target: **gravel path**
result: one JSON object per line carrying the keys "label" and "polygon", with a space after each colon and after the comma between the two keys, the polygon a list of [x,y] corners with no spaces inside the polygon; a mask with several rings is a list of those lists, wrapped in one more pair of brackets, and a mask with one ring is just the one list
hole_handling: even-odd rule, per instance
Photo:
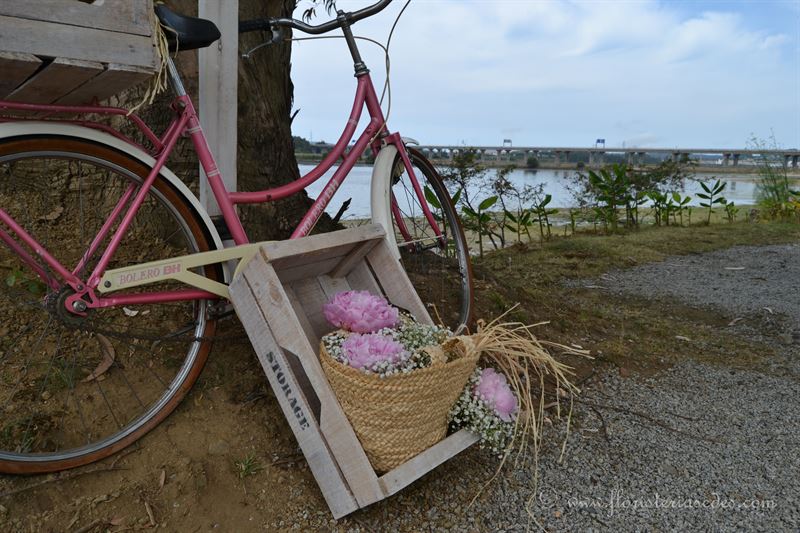
{"label": "gravel path", "polygon": [[[756,247],[737,247],[712,253],[680,257],[605,276],[601,283],[615,291],[656,297],[673,296],[689,304],[714,306],[733,316],[774,315],[782,317],[775,340],[781,346],[782,372],[758,373],[686,361],[648,380],[626,379],[610,373],[585,390],[581,400],[604,407],[586,410],[582,430],[571,438],[565,467],[555,467],[553,453],[543,458],[540,505],[551,510],[546,520],[548,529],[563,530],[574,529],[732,531],[799,531],[800,523],[800,350],[789,332],[800,332],[800,245]],[[635,411],[660,422],[655,421],[624,411]]]}

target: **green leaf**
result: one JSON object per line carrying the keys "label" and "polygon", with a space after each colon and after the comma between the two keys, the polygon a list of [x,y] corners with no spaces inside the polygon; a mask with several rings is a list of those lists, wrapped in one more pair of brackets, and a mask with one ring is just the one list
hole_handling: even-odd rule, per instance
{"label": "green leaf", "polygon": [[494,205],[497,202],[498,198],[497,196],[493,196],[483,200],[479,205],[479,209],[480,211],[484,211],[488,209]]}
{"label": "green leaf", "polygon": [[704,182],[700,182],[701,187],[706,193],[711,194],[712,192],[712,191],[709,187],[708,188]]}
{"label": "green leaf", "polygon": [[700,206],[703,207],[707,207],[705,208],[712,207],[707,203],[702,203],[701,201]]}
{"label": "green leaf", "polygon": [[712,204],[717,204],[722,203],[722,204],[726,203],[726,199],[724,197],[720,197],[718,198],[713,200]]}
{"label": "green leaf", "polygon": [[707,200],[710,199],[710,195],[705,194],[701,193],[696,193],[697,197]]}
{"label": "green leaf", "polygon": [[463,212],[472,218],[477,217],[477,213],[472,209],[469,207],[464,206],[466,207],[463,208]]}
{"label": "green leaf", "polygon": [[679,193],[677,192],[673,192],[672,195],[673,200],[678,203],[682,202],[681,201],[681,197]]}
{"label": "green leaf", "polygon": [[425,197],[429,204],[431,204],[434,208],[441,209],[441,205],[433,190],[431,190],[427,184],[424,188],[424,193]]}
{"label": "green leaf", "polygon": [[460,188],[455,194],[452,198],[452,202],[455,206],[457,204],[461,197],[463,190],[463,188]]}
{"label": "green leaf", "polygon": [[542,207],[544,207],[550,203],[552,199],[552,195],[547,193],[544,199],[540,205]]}
{"label": "green leaf", "polygon": [[505,213],[506,217],[514,223],[517,223],[518,221],[514,214],[506,210]]}

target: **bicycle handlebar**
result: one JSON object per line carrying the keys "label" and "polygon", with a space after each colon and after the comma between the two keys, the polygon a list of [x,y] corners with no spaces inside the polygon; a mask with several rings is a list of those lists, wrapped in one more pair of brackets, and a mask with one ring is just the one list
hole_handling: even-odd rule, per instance
{"label": "bicycle handlebar", "polygon": [[271,30],[275,27],[289,27],[310,34],[316,35],[326,33],[337,28],[341,27],[343,22],[352,24],[358,21],[376,14],[384,9],[390,4],[392,0],[381,0],[371,6],[352,12],[345,13],[340,11],[336,19],[330,21],[319,25],[310,25],[301,21],[291,18],[280,18],[258,19],[243,21],[239,22],[239,33],[242,33],[261,30]]}

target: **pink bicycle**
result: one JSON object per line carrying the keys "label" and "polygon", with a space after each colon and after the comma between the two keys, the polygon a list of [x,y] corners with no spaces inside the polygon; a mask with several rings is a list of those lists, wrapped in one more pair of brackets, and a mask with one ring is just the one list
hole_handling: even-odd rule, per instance
{"label": "pink bicycle", "polygon": [[[398,255],[423,299],[448,327],[457,328],[469,322],[472,298],[471,268],[465,237],[449,194],[433,166],[417,151],[407,147],[400,135],[389,131],[365,63],[349,26],[384,9],[391,0],[381,2],[315,27],[290,18],[241,22],[240,31],[266,31],[278,36],[283,27],[318,35],[340,27],[352,55],[357,82],[355,101],[345,129],[332,152],[311,172],[291,184],[258,192],[226,191],[192,103],[170,58],[167,63],[172,87],[174,118],[163,133],[157,136],[137,115],[127,117],[145,140],[141,144],[107,125],[91,120],[91,115],[126,117],[127,110],[111,107],[38,105],[0,101],[0,231],[3,277],[0,308],[0,471],[11,473],[49,472],[101,459],[129,445],[163,420],[178,404],[198,378],[212,345],[217,320],[224,311],[230,260],[246,258],[253,250],[235,208],[237,204],[274,201],[301,191],[341,160],[341,164],[292,234],[292,238],[307,236],[359,157],[369,148],[375,156],[371,190],[372,220],[387,228],[387,238],[396,240]],[[222,214],[221,221],[212,221],[192,192],[164,165],[182,134],[191,139]],[[155,11],[184,51],[204,47],[219,39],[219,32],[210,21],[185,17],[160,6]],[[346,149],[365,107],[371,120],[350,149]],[[225,226],[236,246],[224,248],[219,228]],[[25,113],[38,113],[40,118],[22,119]]]}

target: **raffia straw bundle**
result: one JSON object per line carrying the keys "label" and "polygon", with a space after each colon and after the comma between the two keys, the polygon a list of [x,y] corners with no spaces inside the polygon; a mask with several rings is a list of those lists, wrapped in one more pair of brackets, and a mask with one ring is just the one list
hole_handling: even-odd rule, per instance
{"label": "raffia straw bundle", "polygon": [[151,24],[153,28],[155,45],[160,59],[160,64],[158,70],[151,79],[150,84],[139,102],[128,111],[129,116],[144,106],[152,105],[156,97],[167,88],[167,77],[168,73],[167,60],[169,56],[169,47],[167,37],[165,32],[175,33],[175,31],[162,25],[153,11],[151,9]]}
{"label": "raffia straw bundle", "polygon": [[569,366],[556,360],[547,349],[555,349],[564,354],[589,356],[589,352],[564,345],[537,339],[532,329],[541,324],[528,325],[518,322],[502,322],[507,313],[488,323],[479,320],[477,333],[466,337],[482,359],[505,375],[511,388],[519,400],[519,413],[513,439],[509,446],[509,451],[516,450],[521,454],[532,444],[535,457],[541,441],[547,380],[558,397],[570,397],[580,391],[571,383],[569,378],[574,374]]}

